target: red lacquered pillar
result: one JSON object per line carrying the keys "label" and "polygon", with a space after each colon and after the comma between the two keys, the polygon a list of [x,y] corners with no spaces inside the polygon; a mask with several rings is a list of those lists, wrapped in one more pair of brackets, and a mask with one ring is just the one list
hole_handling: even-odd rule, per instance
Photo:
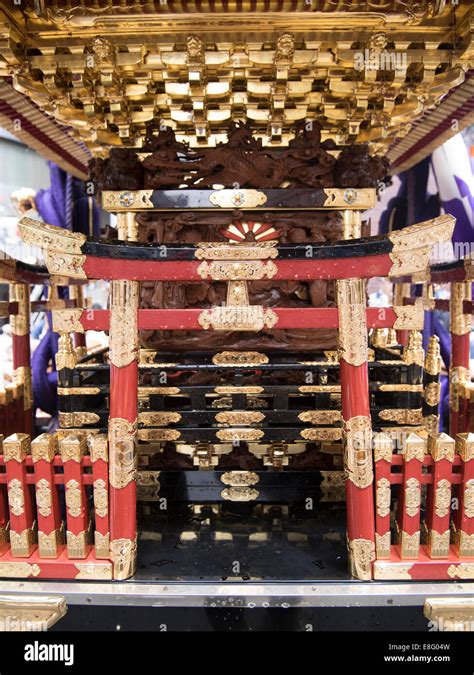
{"label": "red lacquered pillar", "polygon": [[68,558],[86,558],[89,552],[90,532],[90,523],[88,514],[86,489],[82,477],[82,461],[87,449],[85,436],[68,435],[60,439],[59,445],[64,471],[64,482],[66,506],[66,519],[67,527],[66,538]]}
{"label": "red lacquered pillar", "polygon": [[451,282],[450,314],[451,347],[450,382],[450,432],[453,437],[458,433],[466,431],[461,423],[460,408],[460,388],[463,383],[470,382],[470,348],[471,314],[464,314],[464,300],[471,301],[471,282]]}
{"label": "red lacquered pillar", "polygon": [[30,437],[26,434],[13,434],[4,440],[3,448],[8,490],[8,498],[10,517],[10,543],[12,556],[27,557],[32,553],[36,538],[34,530],[34,514],[31,494],[27,484],[25,459],[30,451]]}
{"label": "red lacquered pillar", "polygon": [[21,431],[31,435],[33,430],[32,407],[32,389],[30,343],[30,288],[28,284],[18,283],[13,283],[9,285],[10,301],[17,303],[18,311],[16,315],[11,315],[10,322],[12,336],[14,383],[23,385],[23,400],[21,418],[18,422],[20,428],[13,431]]}
{"label": "red lacquered pillar", "polygon": [[375,536],[376,554],[376,559],[389,559],[391,539],[390,532],[391,480],[390,482],[393,447],[391,437],[383,433],[378,433],[374,437],[375,484],[376,514],[375,518],[376,528]]}
{"label": "red lacquered pillar", "polygon": [[139,283],[130,281],[112,281],[111,287],[109,346],[110,372],[109,464],[110,498],[110,549],[114,570],[114,579],[124,579],[130,577],[136,569],[136,469],[137,463],[136,444],[138,402],[138,305]]}
{"label": "red lacquered pillar", "polygon": [[422,469],[426,448],[426,440],[412,432],[405,440],[402,448],[403,462],[403,481],[401,486],[398,507],[398,527],[400,551],[400,557],[403,559],[418,558],[420,550],[420,517]]}
{"label": "red lacquered pillar", "polygon": [[31,442],[31,451],[34,467],[38,536],[38,553],[41,558],[57,558],[61,551],[61,547],[64,543],[64,529],[62,521],[57,487],[54,480],[55,475],[53,462],[58,449],[57,439],[55,435],[43,433]]}
{"label": "red lacquered pillar", "polygon": [[428,536],[426,551],[432,559],[448,558],[450,545],[450,521],[452,486],[452,472],[455,450],[455,441],[445,433],[441,433],[434,436],[430,436],[428,440],[428,452],[432,456],[434,465],[432,470],[433,482],[428,487],[426,505],[426,521]]}
{"label": "red lacquered pillar", "polygon": [[340,377],[341,387],[341,402],[343,423],[344,459],[346,472],[347,528],[350,568],[353,576],[360,579],[372,579],[372,563],[375,558],[375,531],[372,452],[372,438],[368,382],[368,342],[366,316],[366,297],[364,281],[357,279],[337,280],[337,297],[339,321]]}
{"label": "red lacquered pillar", "polygon": [[109,482],[108,473],[108,440],[106,434],[93,434],[88,438],[89,450],[92,464],[93,482],[93,493],[95,517],[94,546],[95,544],[95,557],[109,559],[110,538],[109,517],[109,503],[108,486]]}
{"label": "red lacquered pillar", "polygon": [[461,481],[459,493],[459,507],[454,515],[455,535],[455,545],[460,558],[474,557],[474,434],[470,433],[458,434],[456,437],[456,453],[460,456],[462,461],[461,474]]}

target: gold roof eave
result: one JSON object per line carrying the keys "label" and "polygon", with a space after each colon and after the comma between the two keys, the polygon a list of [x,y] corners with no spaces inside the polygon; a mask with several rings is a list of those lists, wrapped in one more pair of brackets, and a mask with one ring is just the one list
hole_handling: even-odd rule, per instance
{"label": "gold roof eave", "polygon": [[[24,0],[21,7],[0,8],[0,74],[13,75],[14,87],[73,130],[92,152],[99,153],[114,145],[141,147],[147,122],[154,120],[173,127],[179,140],[188,140],[192,146],[212,145],[224,139],[229,123],[238,119],[248,119],[265,144],[272,146],[287,145],[296,121],[316,118],[323,124],[323,138],[333,138],[337,143],[370,142],[373,153],[382,153],[409,132],[411,123],[462,81],[467,68],[474,66],[474,50],[471,40],[474,6],[470,0],[460,0],[456,7],[442,0],[421,0],[415,5],[397,0],[386,2],[382,12],[378,0],[353,0],[348,11],[346,1],[313,0],[310,12],[304,1],[284,2],[281,11],[274,11],[281,3],[270,2],[268,12],[259,0],[251,13],[250,2],[243,1],[242,11],[210,11],[208,2],[197,4],[174,2],[167,5],[149,1],[146,12],[137,0],[110,0],[102,7],[84,7],[82,0],[71,0],[67,7],[58,0],[41,0],[38,14],[33,0]],[[392,54],[395,66],[384,81],[377,72],[359,68],[360,54]],[[445,47],[455,42],[456,50]]]}

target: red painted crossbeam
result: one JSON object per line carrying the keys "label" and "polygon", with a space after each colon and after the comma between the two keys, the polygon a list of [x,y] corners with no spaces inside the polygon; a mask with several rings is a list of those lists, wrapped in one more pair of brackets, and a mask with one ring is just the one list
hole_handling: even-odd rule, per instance
{"label": "red painted crossbeam", "polygon": [[[198,271],[201,261],[131,260],[123,259],[103,258],[88,256],[82,268],[89,279],[101,279],[112,280],[123,279],[143,281],[147,280],[162,281],[202,281],[203,278]],[[277,270],[272,280],[280,280],[298,279],[303,280],[357,278],[371,278],[375,276],[388,276],[392,267],[393,263],[388,254],[383,254],[356,258],[345,258],[314,260],[310,258],[303,260],[273,260]]]}
{"label": "red painted crossbeam", "polygon": [[[279,319],[273,328],[280,329],[286,328],[309,329],[338,329],[338,315],[337,308],[290,308],[278,307],[271,309]],[[141,330],[204,330],[198,320],[204,310],[194,308],[190,309],[140,309],[138,323]],[[382,308],[368,307],[367,312],[367,320],[368,328],[390,328],[394,326],[397,317],[393,308]],[[84,310],[80,320],[84,330],[102,330],[107,331],[109,327],[109,310]]]}

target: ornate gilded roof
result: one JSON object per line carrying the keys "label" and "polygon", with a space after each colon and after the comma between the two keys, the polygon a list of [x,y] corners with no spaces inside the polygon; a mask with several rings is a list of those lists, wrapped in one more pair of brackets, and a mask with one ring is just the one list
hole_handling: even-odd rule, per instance
{"label": "ornate gilded roof", "polygon": [[11,79],[14,87],[61,123],[73,128],[78,138],[95,154],[104,154],[111,145],[142,147],[146,124],[153,120],[175,128],[178,140],[187,140],[192,146],[213,145],[223,139],[231,121],[247,120],[266,145],[286,145],[292,136],[293,125],[300,120],[319,119],[323,128],[322,135],[341,144],[370,141],[372,153],[385,154],[410,132],[413,122],[439,104],[451,89],[463,83],[467,69],[474,66],[472,34],[474,10],[472,0],[403,2],[399,0],[287,0],[195,1],[71,0],[24,0],[19,7],[8,1],[0,10],[0,75]]}

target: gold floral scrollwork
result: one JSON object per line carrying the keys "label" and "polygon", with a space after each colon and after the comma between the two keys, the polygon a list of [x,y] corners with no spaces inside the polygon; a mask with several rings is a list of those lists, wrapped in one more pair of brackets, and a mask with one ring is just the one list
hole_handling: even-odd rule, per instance
{"label": "gold floral scrollwork", "polygon": [[199,276],[203,279],[211,279],[215,281],[224,280],[222,281],[255,280],[270,279],[274,277],[278,270],[275,264],[271,261],[264,262],[258,261],[224,261],[202,262],[197,269]]}
{"label": "gold floral scrollwork", "polygon": [[71,278],[86,279],[87,276],[83,269],[83,266],[86,260],[86,256],[82,255],[73,255],[61,252],[53,251],[45,251],[44,253],[46,265],[51,275],[65,275]]}
{"label": "gold floral scrollwork", "polygon": [[409,425],[407,424],[421,425],[423,421],[422,413],[422,409],[387,409],[379,411],[379,418],[385,421],[395,422],[398,424]]}
{"label": "gold floral scrollwork", "polygon": [[146,412],[147,411],[139,413],[138,418],[139,423],[141,423],[153,426],[166,426],[170,424],[178,423],[181,419],[181,414],[176,412],[164,412],[160,411]]}
{"label": "gold floral scrollwork", "polygon": [[228,429],[220,429],[216,432],[216,436],[219,440],[224,441],[253,441],[260,440],[264,435],[264,431],[257,429],[235,428]]}
{"label": "gold floral scrollwork", "polygon": [[138,282],[121,280],[111,282],[110,330],[109,355],[110,362],[117,367],[124,367],[138,359],[139,348],[138,339],[138,304],[139,286]]}
{"label": "gold floral scrollwork", "polygon": [[9,578],[18,578],[37,577],[41,572],[41,568],[37,563],[31,564],[27,562],[0,562],[0,577]]}
{"label": "gold floral scrollwork", "polygon": [[375,533],[376,550],[377,558],[385,558],[390,556],[391,536],[391,532],[387,531],[386,533],[382,534]]}
{"label": "gold floral scrollwork", "polygon": [[447,573],[450,578],[455,579],[457,578],[462,579],[474,579],[474,563],[460,563],[458,564],[451,564],[448,568]]}
{"label": "gold floral scrollwork", "polygon": [[221,189],[212,193],[209,198],[211,204],[224,208],[253,208],[261,206],[265,204],[267,200],[266,194],[260,191],[253,189],[241,189],[237,190],[229,189]]}
{"label": "gold floral scrollwork", "polygon": [[96,479],[93,484],[93,496],[94,502],[95,512],[99,517],[103,517],[107,516],[108,510],[108,500],[107,487],[106,482],[102,479]]}
{"label": "gold floral scrollwork", "polygon": [[322,410],[314,411],[303,411],[298,415],[298,419],[304,422],[309,422],[316,425],[319,424],[332,424],[336,422],[340,421],[341,417],[340,411],[334,410]]}
{"label": "gold floral scrollwork", "polygon": [[200,260],[244,260],[273,259],[278,257],[277,241],[269,241],[267,242],[238,243],[216,242],[213,243],[203,242],[198,243],[195,251],[195,257]]}
{"label": "gold floral scrollwork", "polygon": [[95,424],[100,421],[100,417],[98,414],[90,412],[71,412],[73,413],[59,412],[59,422],[61,427],[65,428],[69,428],[80,427],[86,425]]}
{"label": "gold floral scrollwork", "polygon": [[390,481],[386,478],[382,478],[377,481],[376,500],[377,514],[381,517],[385,517],[389,515],[390,511],[390,500],[391,496],[390,485]]}
{"label": "gold floral scrollwork", "polygon": [[390,257],[393,263],[389,276],[401,276],[426,271],[432,247],[438,242],[447,241],[451,238],[455,222],[454,218],[449,215],[443,215],[436,218],[404,228],[390,234],[389,238],[393,245]]}
{"label": "gold floral scrollwork", "polygon": [[226,485],[234,487],[246,487],[256,485],[259,481],[259,476],[257,473],[250,471],[230,471],[224,472],[221,476],[221,481]]}
{"label": "gold floral scrollwork", "polygon": [[450,508],[451,500],[451,485],[449,481],[445,479],[441,479],[437,484],[435,492],[435,512],[437,516],[442,517],[447,516],[449,512]]}
{"label": "gold floral scrollwork", "polygon": [[448,530],[442,533],[440,533],[435,530],[430,530],[428,537],[429,547],[430,553],[433,558],[447,557],[449,553],[450,537],[450,531]]}
{"label": "gold floral scrollwork", "polygon": [[256,352],[237,352],[226,351],[213,355],[212,360],[213,364],[218,365],[248,367],[262,365],[269,363],[269,358],[267,355]]}
{"label": "gold floral scrollwork", "polygon": [[260,422],[265,419],[265,414],[257,411],[249,411],[226,411],[217,413],[215,418],[217,422],[232,425],[248,425]]}
{"label": "gold floral scrollwork", "polygon": [[416,515],[419,511],[421,499],[421,494],[420,483],[416,478],[412,477],[406,481],[405,490],[405,510],[408,516],[412,517]]}
{"label": "gold floral scrollwork", "polygon": [[120,489],[127,486],[130,482],[136,479],[137,460],[135,443],[136,427],[136,422],[132,424],[126,420],[121,418],[109,418],[109,476],[111,485],[115,488]]}
{"label": "gold floral scrollwork", "polygon": [[258,498],[259,494],[258,490],[247,486],[232,486],[230,487],[224,488],[221,492],[222,499],[237,502],[243,502],[252,501]]}
{"label": "gold floral scrollwork", "polygon": [[136,567],[136,558],[137,546],[136,541],[128,539],[123,538],[110,541],[110,551],[111,557],[114,567],[114,578],[120,580],[125,579],[134,574]]}
{"label": "gold floral scrollwork", "polygon": [[432,382],[427,384],[424,390],[423,396],[426,402],[430,406],[436,406],[439,404],[440,392],[440,383],[436,382]]}
{"label": "gold floral scrollwork", "polygon": [[362,279],[343,279],[337,281],[337,299],[339,322],[339,347],[340,357],[350,364],[357,366],[368,361],[368,341],[366,317],[366,304],[365,285]]}
{"label": "gold floral scrollwork", "polygon": [[464,490],[463,499],[464,511],[465,515],[469,518],[474,518],[474,479],[470,479],[465,483]]}
{"label": "gold floral scrollwork", "polygon": [[300,434],[303,439],[310,441],[332,441],[341,439],[343,433],[341,428],[310,428],[301,430]]}
{"label": "gold floral scrollwork", "polygon": [[394,306],[393,308],[396,318],[393,327],[396,330],[420,330],[423,328],[424,316],[424,311],[423,307],[413,306]]}
{"label": "gold floral scrollwork", "polygon": [[352,576],[358,579],[365,580],[370,580],[372,577],[372,563],[375,559],[375,544],[373,541],[364,539],[354,539],[352,540],[348,540],[348,546]]}
{"label": "gold floral scrollwork", "polygon": [[401,555],[402,558],[418,558],[419,554],[420,540],[420,531],[417,531],[413,534],[409,534],[405,531],[401,531],[400,535]]}
{"label": "gold floral scrollwork", "polygon": [[104,564],[82,563],[75,562],[74,565],[77,568],[78,572],[75,577],[75,579],[105,580],[109,580],[112,579],[112,566],[109,564]]}
{"label": "gold floral scrollwork", "polygon": [[209,310],[203,310],[198,317],[198,321],[202,328],[206,330],[212,327],[213,330],[260,331],[267,327],[269,329],[274,327],[278,320],[278,316],[270,309],[255,305],[250,306],[235,306],[215,307]]}
{"label": "gold floral scrollwork", "polygon": [[50,484],[46,479],[40,479],[36,484],[36,500],[38,512],[41,516],[46,517],[50,515],[52,511],[52,494]]}
{"label": "gold floral scrollwork", "polygon": [[373,481],[372,454],[371,450],[372,446],[372,439],[371,418],[363,416],[356,416],[344,421],[344,455],[346,478],[360,488],[365,488],[371,485]]}
{"label": "gold floral scrollwork", "polygon": [[19,516],[23,514],[25,505],[24,498],[24,494],[22,484],[20,480],[16,479],[11,479],[8,484],[8,500],[11,513],[16,516]]}
{"label": "gold floral scrollwork", "polygon": [[399,580],[403,579],[410,580],[412,579],[410,572],[413,566],[413,563],[405,564],[397,564],[384,563],[380,564],[376,564],[374,570],[374,579],[379,580]]}
{"label": "gold floral scrollwork", "polygon": [[76,480],[72,479],[66,483],[66,489],[65,494],[66,500],[66,504],[69,514],[73,517],[79,517],[82,512],[82,496],[80,484]]}
{"label": "gold floral scrollwork", "polygon": [[69,254],[78,254],[82,253],[82,246],[87,238],[84,234],[78,233],[74,233],[64,228],[51,225],[25,216],[18,221],[18,227],[20,236],[24,242],[45,250],[63,252]]}

